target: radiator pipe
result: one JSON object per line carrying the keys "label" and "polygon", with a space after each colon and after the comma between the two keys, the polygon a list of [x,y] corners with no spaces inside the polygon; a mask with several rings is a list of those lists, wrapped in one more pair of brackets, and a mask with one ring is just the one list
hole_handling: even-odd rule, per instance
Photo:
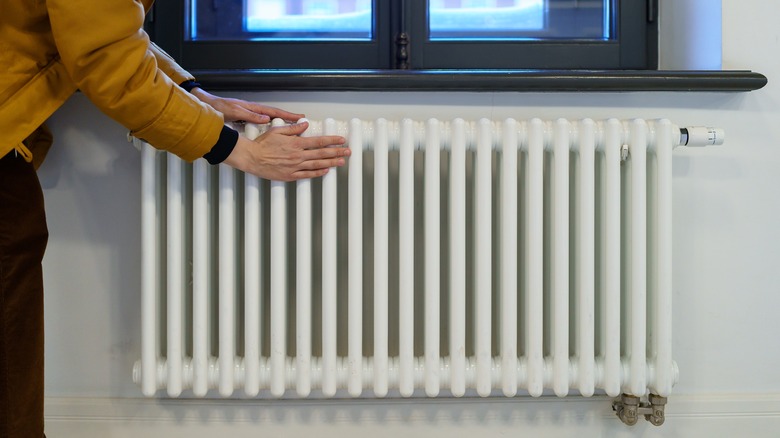
{"label": "radiator pipe", "polygon": [[700,147],[714,145],[723,145],[725,138],[725,134],[724,130],[719,128],[695,126],[696,127],[684,127],[680,128],[680,139],[679,146]]}

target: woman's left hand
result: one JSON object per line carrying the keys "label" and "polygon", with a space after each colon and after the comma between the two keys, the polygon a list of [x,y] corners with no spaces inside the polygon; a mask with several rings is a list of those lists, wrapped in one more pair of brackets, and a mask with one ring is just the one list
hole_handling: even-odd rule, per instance
{"label": "woman's left hand", "polygon": [[223,114],[225,122],[232,122],[241,121],[249,123],[263,124],[268,123],[273,119],[278,118],[291,122],[296,122],[306,116],[303,114],[292,113],[277,108],[233,98],[224,98],[213,95],[200,88],[195,87],[192,91],[192,94],[202,101]]}

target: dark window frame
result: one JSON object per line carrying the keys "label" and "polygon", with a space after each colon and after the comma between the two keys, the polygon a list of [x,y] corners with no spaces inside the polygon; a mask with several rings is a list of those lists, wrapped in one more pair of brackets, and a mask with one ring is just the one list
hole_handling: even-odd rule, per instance
{"label": "dark window frame", "polygon": [[[611,0],[617,7],[614,40],[464,41],[429,41],[427,37],[427,0],[374,0],[374,39],[370,41],[284,41],[280,42],[227,40],[207,41],[187,40],[188,0],[170,0],[156,3],[147,28],[155,41],[185,68],[192,70],[385,70],[401,68],[416,70],[445,69],[475,70],[496,69],[615,70],[657,70],[658,29],[656,0]],[[243,0],[230,0],[223,9],[214,13],[214,19],[232,26],[241,26]],[[401,51],[399,43],[402,32],[408,36],[407,50]],[[573,0],[547,0],[552,2]]]}

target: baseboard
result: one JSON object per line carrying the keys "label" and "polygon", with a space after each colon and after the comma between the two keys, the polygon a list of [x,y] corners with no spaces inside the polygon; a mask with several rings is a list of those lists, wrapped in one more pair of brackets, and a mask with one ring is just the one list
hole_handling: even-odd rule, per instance
{"label": "baseboard", "polygon": [[644,421],[633,427],[624,426],[611,411],[611,399],[604,397],[559,399],[554,397],[505,399],[501,398],[454,400],[341,400],[337,401],[265,400],[189,400],[49,397],[46,401],[47,435],[53,438],[75,437],[150,438],[178,436],[201,438],[257,436],[339,438],[369,435],[373,438],[402,436],[451,437],[508,434],[516,435],[518,431],[533,432],[535,437],[554,436],[600,437],[605,436],[696,436],[726,436],[775,437],[780,429],[780,394],[735,394],[721,395],[673,396],[667,407],[667,421],[658,428]]}

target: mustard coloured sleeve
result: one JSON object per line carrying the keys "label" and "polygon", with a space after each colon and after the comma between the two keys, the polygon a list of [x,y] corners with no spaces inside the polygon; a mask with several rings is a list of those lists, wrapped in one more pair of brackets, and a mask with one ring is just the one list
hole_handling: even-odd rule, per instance
{"label": "mustard coloured sleeve", "polygon": [[169,151],[188,161],[201,157],[211,149],[217,141],[223,125],[222,115],[181,89],[159,67],[148,37],[142,29],[145,8],[136,0],[48,0],[47,5],[54,38],[63,63],[72,79],[83,93],[105,113],[126,127],[137,137],[144,139],[155,147]]}
{"label": "mustard coloured sleeve", "polygon": [[150,42],[149,48],[156,60],[159,68],[174,82],[177,84],[190,80],[195,80],[194,76],[180,66],[176,62],[173,58],[153,42]]}

